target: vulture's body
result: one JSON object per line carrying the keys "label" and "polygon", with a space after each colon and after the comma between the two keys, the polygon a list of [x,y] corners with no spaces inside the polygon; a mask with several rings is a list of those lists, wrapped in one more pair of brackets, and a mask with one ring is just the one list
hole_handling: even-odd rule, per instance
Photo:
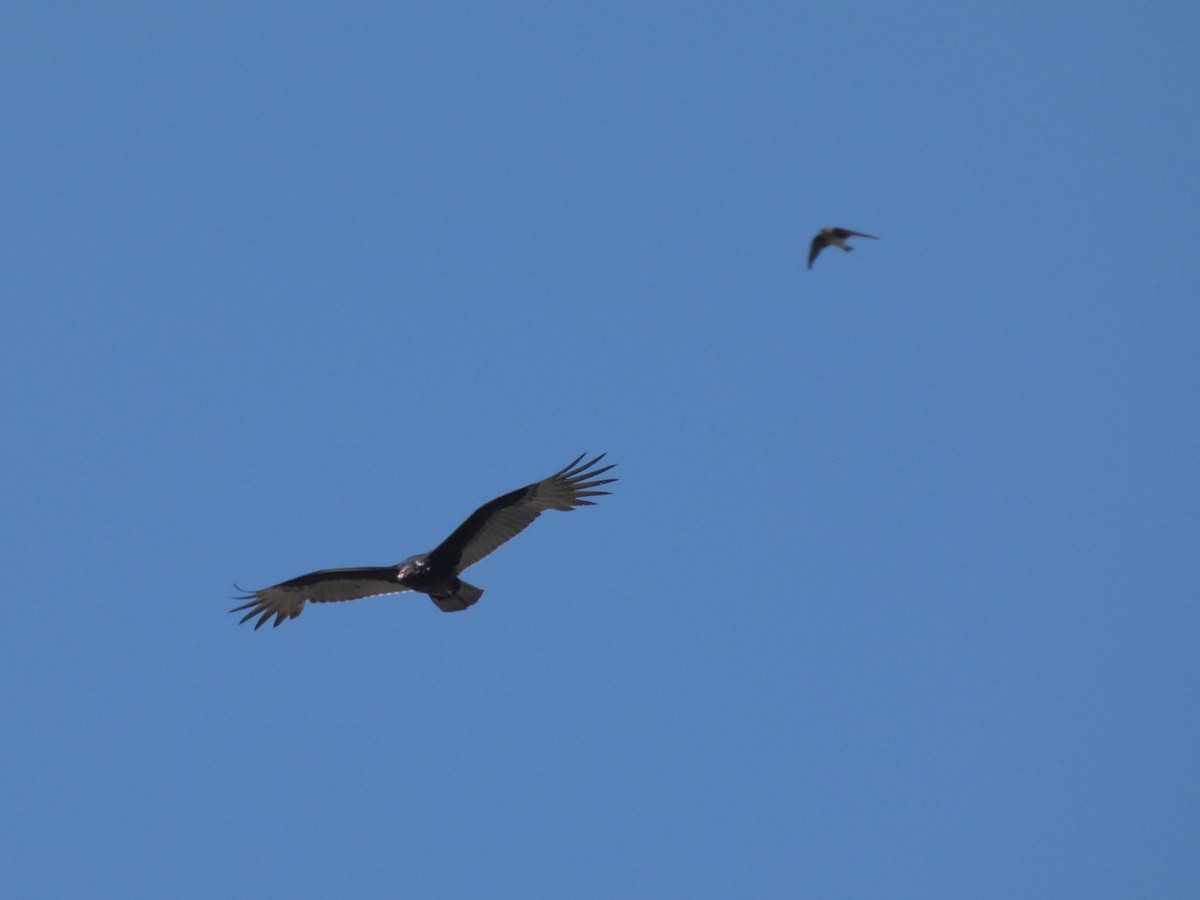
{"label": "vulture's body", "polygon": [[545,510],[569,510],[594,503],[587,498],[610,493],[593,489],[617,480],[596,478],[614,466],[593,467],[604,457],[604,453],[581,465],[582,455],[563,469],[546,478],[498,497],[480,507],[434,550],[411,557],[393,566],[318,570],[261,590],[247,592],[238,599],[250,601],[230,611],[246,611],[241,623],[257,616],[256,630],[274,616],[274,626],[299,615],[307,602],[336,602],[410,591],[426,593],[443,612],[462,611],[480,599],[484,591],[458,578],[460,573],[518,534]]}

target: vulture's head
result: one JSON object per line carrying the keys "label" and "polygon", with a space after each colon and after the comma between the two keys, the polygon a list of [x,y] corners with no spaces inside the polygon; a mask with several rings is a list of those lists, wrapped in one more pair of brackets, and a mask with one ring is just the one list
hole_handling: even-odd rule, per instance
{"label": "vulture's head", "polygon": [[406,559],[397,566],[396,577],[399,582],[403,583],[413,579],[419,579],[429,573],[430,567],[427,555],[421,554]]}

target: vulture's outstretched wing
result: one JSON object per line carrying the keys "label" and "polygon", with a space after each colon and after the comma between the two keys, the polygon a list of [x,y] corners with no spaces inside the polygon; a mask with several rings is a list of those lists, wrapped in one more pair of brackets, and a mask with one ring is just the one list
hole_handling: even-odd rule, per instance
{"label": "vulture's outstretched wing", "polygon": [[545,510],[569,511],[579,506],[595,504],[586,498],[611,493],[593,488],[614,482],[615,478],[600,479],[596,477],[613,468],[613,464],[597,468],[593,468],[606,454],[602,454],[581,465],[582,454],[567,466],[543,480],[510,492],[481,506],[428,556],[434,567],[447,566],[457,574],[481,560],[522,531]]}
{"label": "vulture's outstretched wing", "polygon": [[395,567],[366,567],[319,570],[261,590],[246,592],[235,599],[251,601],[229,611],[249,610],[238,622],[243,623],[257,615],[256,630],[274,615],[276,628],[285,619],[294,618],[301,613],[306,602],[339,602],[380,595],[398,593],[411,590],[397,583]]}

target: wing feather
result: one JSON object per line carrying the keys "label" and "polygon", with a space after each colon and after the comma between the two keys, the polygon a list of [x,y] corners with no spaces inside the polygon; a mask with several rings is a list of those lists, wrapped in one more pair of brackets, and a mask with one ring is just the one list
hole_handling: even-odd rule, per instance
{"label": "wing feather", "polygon": [[457,574],[481,560],[529,526],[544,510],[569,511],[579,506],[594,505],[588,498],[609,494],[609,491],[594,489],[618,480],[614,478],[596,478],[615,466],[611,465],[594,468],[605,457],[603,453],[582,464],[583,453],[564,468],[542,480],[505,494],[481,506],[428,556],[434,566],[448,566]]}
{"label": "wing feather", "polygon": [[306,574],[267,588],[243,593],[235,599],[250,601],[229,611],[236,612],[247,610],[238,624],[258,616],[255,626],[256,631],[274,615],[276,628],[282,621],[299,616],[307,602],[338,602],[403,592],[410,589],[397,583],[395,567],[365,567],[322,570]]}

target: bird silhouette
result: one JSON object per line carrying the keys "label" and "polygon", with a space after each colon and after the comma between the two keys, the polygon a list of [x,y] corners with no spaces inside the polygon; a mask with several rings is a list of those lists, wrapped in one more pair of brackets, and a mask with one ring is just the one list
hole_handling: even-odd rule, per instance
{"label": "bird silhouette", "polygon": [[815,260],[820,252],[827,246],[834,246],[848,252],[854,249],[845,240],[850,237],[862,237],[874,239],[879,239],[872,235],[838,227],[822,228],[812,241],[808,258],[808,268],[811,269]]}

